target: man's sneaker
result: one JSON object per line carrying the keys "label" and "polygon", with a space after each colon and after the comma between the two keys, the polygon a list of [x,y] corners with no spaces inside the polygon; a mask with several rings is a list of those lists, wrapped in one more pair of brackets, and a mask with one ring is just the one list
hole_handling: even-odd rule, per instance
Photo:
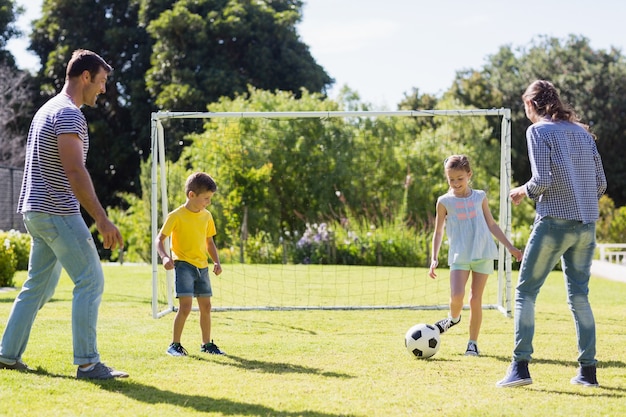
{"label": "man's sneaker", "polygon": [[21,371],[32,371],[33,369],[29,367],[23,362],[21,360],[17,360],[12,364],[7,364],[3,362],[0,362],[0,369],[18,370]]}
{"label": "man's sneaker", "polygon": [[571,383],[581,385],[588,387],[598,387],[599,385],[596,376],[596,368],[595,364],[590,366],[581,366],[578,371],[578,375],[571,379]]}
{"label": "man's sneaker", "polygon": [[99,362],[89,371],[82,371],[79,366],[78,368],[76,377],[79,379],[88,379],[103,380],[117,378],[125,378],[129,376],[127,373],[120,371],[114,370],[113,368],[106,366],[103,362]]}
{"label": "man's sneaker", "polygon": [[219,355],[225,355],[225,351],[224,353],[217,345],[215,345],[212,340],[210,343],[202,344],[201,347],[201,352]]}
{"label": "man's sneaker", "polygon": [[172,356],[187,356],[187,352],[185,348],[179,343],[171,343],[166,352],[168,354]]}
{"label": "man's sneaker", "polygon": [[434,324],[438,329],[440,333],[441,334],[445,333],[449,329],[457,324],[461,322],[460,316],[458,321],[453,323],[452,318],[448,317],[446,318],[438,321]]}
{"label": "man's sneaker", "polygon": [[467,347],[465,354],[467,356],[479,356],[480,354],[480,352],[475,342],[469,341]]}
{"label": "man's sneaker", "polygon": [[500,381],[496,383],[496,387],[513,387],[527,385],[532,384],[532,380],[529,373],[527,361],[513,361],[510,366],[506,377]]}

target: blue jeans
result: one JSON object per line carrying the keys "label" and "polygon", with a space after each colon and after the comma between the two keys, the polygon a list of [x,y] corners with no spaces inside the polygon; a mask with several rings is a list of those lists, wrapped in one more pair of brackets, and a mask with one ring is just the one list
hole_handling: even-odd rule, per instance
{"label": "blue jeans", "polygon": [[38,312],[53,296],[60,277],[61,268],[65,269],[74,283],[72,307],[72,324],[74,364],[81,365],[100,361],[96,339],[96,328],[99,308],[104,287],[104,278],[98,253],[91,235],[81,215],[61,216],[35,212],[26,212],[24,216],[24,223],[32,239],[28,276],[20,292],[14,302],[0,345],[0,360],[10,363],[21,358],[26,348],[33,323]]}
{"label": "blue jeans", "polygon": [[590,270],[595,248],[595,223],[584,224],[576,221],[547,217],[536,220],[526,248],[520,270],[515,296],[515,345],[513,355],[514,361],[530,361],[533,350],[532,343],[535,327],[535,300],[548,275],[557,263],[561,259],[566,284],[568,304],[574,320],[577,334],[579,356],[577,361],[583,366],[596,365],[596,333],[594,316],[588,300]]}

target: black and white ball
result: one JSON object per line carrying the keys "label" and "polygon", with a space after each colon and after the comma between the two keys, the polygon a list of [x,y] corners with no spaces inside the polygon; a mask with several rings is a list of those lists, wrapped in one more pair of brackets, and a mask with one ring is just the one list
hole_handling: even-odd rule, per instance
{"label": "black and white ball", "polygon": [[420,323],[413,326],[405,333],[405,345],[409,354],[420,359],[426,359],[431,357],[436,354],[440,347],[440,333],[433,325]]}

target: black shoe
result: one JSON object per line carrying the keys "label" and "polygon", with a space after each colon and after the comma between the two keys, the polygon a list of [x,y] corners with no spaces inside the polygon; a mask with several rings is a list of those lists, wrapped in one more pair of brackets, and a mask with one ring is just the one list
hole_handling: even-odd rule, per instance
{"label": "black shoe", "polygon": [[452,318],[448,317],[446,318],[438,321],[434,324],[438,329],[440,333],[441,334],[442,334],[457,324],[460,323],[461,320],[460,316],[458,321],[453,323]]}
{"label": "black shoe", "polygon": [[32,371],[34,370],[20,360],[16,360],[13,364],[7,364],[3,362],[0,362],[0,369],[5,369],[23,371]]}
{"label": "black shoe", "polygon": [[219,355],[225,355],[225,351],[224,353],[217,345],[215,345],[212,340],[210,343],[208,343],[201,345],[201,352]]}
{"label": "black shoe", "polygon": [[527,385],[532,384],[532,380],[529,373],[527,361],[513,361],[510,366],[506,377],[500,381],[496,383],[496,387],[513,387]]}
{"label": "black shoe", "polygon": [[172,356],[187,356],[187,352],[183,346],[179,343],[171,343],[171,344],[166,351],[166,353]]}
{"label": "black shoe", "polygon": [[129,376],[128,373],[122,371],[118,371],[100,362],[95,365],[93,369],[89,371],[82,371],[78,366],[76,378],[81,379],[90,379],[103,380],[117,378],[126,378]]}
{"label": "black shoe", "polygon": [[589,366],[581,366],[578,371],[578,375],[571,379],[570,383],[574,384],[581,385],[589,387],[598,387],[599,385],[596,376],[596,365],[591,365]]}
{"label": "black shoe", "polygon": [[480,354],[480,352],[478,348],[476,343],[469,341],[467,347],[465,354],[465,356],[479,356]]}

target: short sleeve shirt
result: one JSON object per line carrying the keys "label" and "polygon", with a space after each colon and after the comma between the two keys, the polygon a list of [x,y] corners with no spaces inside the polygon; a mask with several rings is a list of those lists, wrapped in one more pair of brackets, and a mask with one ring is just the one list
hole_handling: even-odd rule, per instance
{"label": "short sleeve shirt", "polygon": [[160,233],[166,236],[171,236],[172,259],[185,261],[199,268],[204,268],[208,267],[208,260],[209,256],[206,243],[207,239],[216,235],[215,223],[211,214],[208,210],[202,210],[198,212],[193,212],[189,210],[183,205],[171,212],[167,217],[161,229]]}
{"label": "short sleeve shirt", "polygon": [[83,145],[83,163],[85,163],[89,146],[88,128],[86,120],[81,110],[77,108],[66,94],[61,93],[51,99],[37,111],[32,121],[29,132],[27,142],[24,174],[17,211],[21,213],[32,211],[41,212],[56,215],[71,215],[80,214],[80,205],[71,188],[60,159],[58,147],[58,136],[64,134],[77,134]]}

